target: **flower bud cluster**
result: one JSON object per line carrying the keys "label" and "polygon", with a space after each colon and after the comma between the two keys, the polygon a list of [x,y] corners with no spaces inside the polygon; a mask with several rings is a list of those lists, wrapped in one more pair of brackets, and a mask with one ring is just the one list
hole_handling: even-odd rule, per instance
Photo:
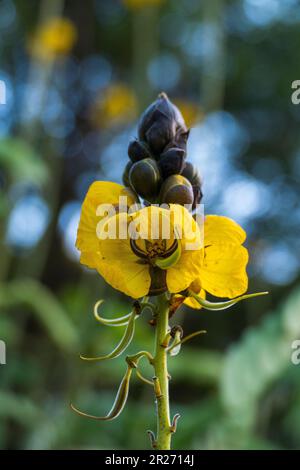
{"label": "flower bud cluster", "polygon": [[202,199],[201,179],[198,171],[191,162],[186,161],[189,132],[179,109],[170,101],[165,93],[161,93],[156,100],[143,112],[138,125],[138,138],[131,141],[128,148],[129,161],[126,166],[123,176],[124,185],[131,187],[141,198],[150,203],[174,203],[183,205],[189,204],[194,208]]}

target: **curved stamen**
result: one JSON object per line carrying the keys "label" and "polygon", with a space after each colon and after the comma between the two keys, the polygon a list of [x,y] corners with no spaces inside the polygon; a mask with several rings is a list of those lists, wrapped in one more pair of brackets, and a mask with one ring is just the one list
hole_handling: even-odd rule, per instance
{"label": "curved stamen", "polygon": [[167,249],[164,254],[163,254],[159,257],[164,259],[167,258],[173,254],[174,253],[175,253],[178,247],[178,240],[176,239],[175,238],[170,248]]}
{"label": "curved stamen", "polygon": [[144,259],[148,259],[148,255],[144,251],[139,248],[135,240],[131,238],[130,239],[130,246],[134,254],[135,254],[139,257]]}

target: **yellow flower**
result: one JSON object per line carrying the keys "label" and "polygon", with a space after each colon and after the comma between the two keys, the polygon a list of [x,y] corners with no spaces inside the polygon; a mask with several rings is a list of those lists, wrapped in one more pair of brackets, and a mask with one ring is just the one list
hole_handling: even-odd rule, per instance
{"label": "yellow flower", "polygon": [[[83,204],[76,245],[81,252],[81,262],[91,268],[95,268],[105,280],[115,288],[134,298],[139,298],[152,293],[158,293],[167,290],[172,293],[179,292],[186,289],[199,276],[203,250],[201,246],[201,234],[196,222],[184,207],[177,205],[170,205],[170,210],[154,206],[145,207],[132,213],[123,212],[107,217],[105,221],[97,216],[97,207],[103,203],[117,204],[120,193],[124,193],[127,189],[113,183],[98,182],[93,184],[89,190]],[[137,240],[127,234],[131,234],[133,229],[137,235]],[[111,235],[115,229],[114,237],[107,236],[109,231]]]}
{"label": "yellow flower", "polygon": [[140,9],[144,7],[154,6],[158,6],[162,4],[164,0],[123,0],[123,2],[127,8],[134,10],[136,10]]}
{"label": "yellow flower", "polygon": [[180,110],[183,117],[188,128],[190,128],[194,126],[199,122],[203,120],[203,110],[198,106],[195,103],[181,99],[176,99],[175,98],[174,103]]}
{"label": "yellow flower", "polygon": [[[248,260],[248,251],[242,244],[246,238],[246,233],[238,224],[231,219],[226,217],[213,215],[209,215],[205,217],[204,228],[204,259],[200,269],[200,276],[190,285],[189,289],[205,300],[205,291],[217,297],[223,297],[234,298],[246,292],[248,287],[248,279],[246,271],[246,267]],[[188,297],[184,302],[192,308],[201,308],[194,298]]]}
{"label": "yellow flower", "polygon": [[73,23],[68,18],[53,17],[44,22],[38,27],[34,36],[30,44],[30,49],[33,55],[42,60],[51,60],[58,56],[62,56],[66,55],[70,52],[76,41],[77,37],[77,31]]}
{"label": "yellow flower", "polygon": [[133,120],[136,116],[138,106],[136,97],[134,93],[127,85],[119,83],[111,85],[104,90],[98,97],[92,109],[91,116],[93,124],[108,127],[115,125],[120,125],[125,124],[129,121]]}
{"label": "yellow flower", "polygon": [[[247,290],[248,282],[246,267],[248,260],[248,251],[242,246],[247,234],[237,223],[226,217],[211,215],[205,216],[204,229],[204,240],[201,244],[202,231],[188,211],[180,205],[171,205],[169,210],[154,206],[145,207],[131,212],[127,210],[136,202],[134,194],[127,188],[115,183],[107,182],[94,182],[90,188],[83,203],[76,244],[81,253],[80,263],[98,271],[103,278],[115,288],[134,298],[159,293],[166,290],[179,296],[187,289],[205,299],[206,292],[218,297],[233,298],[242,294]],[[184,302],[194,308],[201,308],[194,298],[188,297]],[[120,208],[120,196],[127,196],[127,204]],[[112,205],[113,211],[108,207],[101,204]],[[169,232],[164,230],[169,226]]]}

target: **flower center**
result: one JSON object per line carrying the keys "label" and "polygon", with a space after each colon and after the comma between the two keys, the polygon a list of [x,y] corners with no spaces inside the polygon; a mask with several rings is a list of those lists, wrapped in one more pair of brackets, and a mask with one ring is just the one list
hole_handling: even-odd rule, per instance
{"label": "flower center", "polygon": [[163,256],[166,251],[166,241],[164,240],[159,240],[154,242],[150,242],[146,239],[145,242],[146,251],[150,260]]}
{"label": "flower center", "polygon": [[140,262],[149,264],[152,266],[156,266],[161,267],[164,269],[171,266],[168,263],[168,259],[171,263],[171,265],[175,264],[178,260],[178,254],[180,257],[180,251],[178,241],[179,240],[175,239],[170,247],[167,247],[167,241],[163,239],[159,240],[152,241],[146,240],[138,240],[130,239],[130,245],[132,250],[135,255],[141,258]]}

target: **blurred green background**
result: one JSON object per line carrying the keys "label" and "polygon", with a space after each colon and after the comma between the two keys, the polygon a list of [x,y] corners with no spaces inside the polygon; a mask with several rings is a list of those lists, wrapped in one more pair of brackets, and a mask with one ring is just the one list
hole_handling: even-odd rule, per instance
{"label": "blurred green background", "polygon": [[[110,329],[95,323],[92,312],[95,301],[105,298],[103,311],[107,316],[129,312],[131,300],[112,290],[98,275],[81,267],[74,245],[81,203],[92,180],[121,181],[129,139],[136,135],[137,115],[163,90],[178,104],[192,130],[187,154],[203,175],[205,212],[226,215],[238,221],[248,233],[250,291],[269,290],[271,295],[242,303],[224,312],[181,310],[172,320],[182,325],[186,335],[199,328],[209,331],[184,347],[179,356],[170,359],[172,413],[182,414],[174,441],[175,449],[255,449],[300,448],[300,367],[291,363],[291,343],[300,337],[300,205],[300,108],[291,103],[291,82],[300,78],[299,45],[300,4],[298,0],[179,0],[64,0],[0,0],[0,78],[6,85],[6,105],[0,105],[0,207],[1,238],[0,263],[0,339],[6,342],[8,364],[0,366],[0,449],[137,449],[150,448],[145,429],[155,429],[155,409],[152,389],[133,379],[128,405],[119,419],[111,423],[92,422],[73,414],[69,408],[70,399],[83,410],[102,415],[109,410],[125,367],[123,357],[103,363],[80,362],[79,353],[107,353],[122,335],[121,328]],[[129,352],[152,347],[154,333],[146,315],[137,322],[137,331]]]}

